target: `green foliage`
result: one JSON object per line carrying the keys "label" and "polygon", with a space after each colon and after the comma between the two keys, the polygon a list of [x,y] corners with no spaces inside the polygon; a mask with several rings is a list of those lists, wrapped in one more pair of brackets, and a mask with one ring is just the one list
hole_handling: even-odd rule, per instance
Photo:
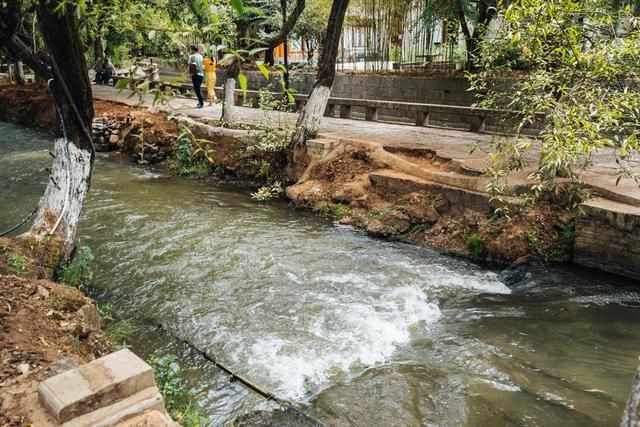
{"label": "green foliage", "polygon": [[17,275],[22,276],[27,272],[27,268],[29,263],[27,257],[18,253],[14,253],[9,256],[7,261],[8,265]]}
{"label": "green foliage", "polygon": [[472,256],[476,259],[483,259],[486,254],[486,243],[482,237],[478,233],[473,233],[468,236],[467,241],[467,248]]}
{"label": "green foliage", "polygon": [[259,202],[267,202],[279,197],[281,197],[284,193],[284,189],[282,185],[279,181],[275,181],[274,183],[266,186],[261,187],[257,192],[251,193],[251,197],[255,200]]}
{"label": "green foliage", "polygon": [[314,210],[319,213],[326,216],[338,219],[340,219],[351,215],[351,210],[345,206],[341,204],[332,202],[327,200],[321,200],[314,205]]}
{"label": "green foliage", "polygon": [[194,134],[186,127],[182,127],[179,135],[175,143],[174,152],[172,157],[168,162],[169,169],[181,176],[195,175],[202,176],[206,176],[210,172],[211,166],[215,161],[212,156],[214,152],[208,145],[209,141],[196,138]]}
{"label": "green foliage", "polygon": [[113,343],[114,343],[116,348],[121,349],[129,347],[127,340],[138,331],[138,324],[132,319],[119,319],[116,314],[116,306],[110,302],[106,304],[100,304],[98,307],[98,311],[103,324],[103,328],[106,338]]}
{"label": "green foliage", "polygon": [[185,427],[190,427],[203,426],[207,424],[207,418],[203,415],[201,410],[187,388],[183,379],[181,369],[176,357],[171,355],[160,357],[153,357],[148,361],[154,370],[155,378],[158,388],[163,397],[166,408],[173,420]]}
{"label": "green foliage", "polygon": [[380,208],[376,209],[370,210],[367,215],[371,218],[376,218],[381,216],[387,213],[392,209],[389,208]]}
{"label": "green foliage", "polygon": [[64,283],[79,289],[86,289],[90,283],[93,277],[93,265],[94,257],[90,248],[85,246],[77,249],[72,261],[69,265],[63,267],[58,269],[57,280],[62,283]]}
{"label": "green foliage", "polygon": [[[628,177],[638,180],[638,174],[630,167],[630,161],[640,148],[640,87],[637,83],[640,72],[640,30],[629,6],[614,7],[614,2],[606,0],[528,0],[516,2],[505,2],[500,14],[502,23],[497,37],[485,41],[480,45],[479,72],[469,76],[475,92],[484,94],[478,103],[480,107],[497,108],[516,112],[508,117],[508,131],[520,136],[525,126],[545,120],[539,138],[496,138],[492,157],[494,168],[508,173],[531,166],[535,171],[529,176],[535,183],[534,195],[554,194],[572,205],[580,203],[581,174],[590,167],[595,153],[608,153],[619,167],[619,178]],[[519,68],[525,63],[529,71],[506,86],[501,78],[508,70]],[[557,177],[568,178],[570,185],[561,188]],[[534,164],[530,161],[531,153],[539,160]]]}

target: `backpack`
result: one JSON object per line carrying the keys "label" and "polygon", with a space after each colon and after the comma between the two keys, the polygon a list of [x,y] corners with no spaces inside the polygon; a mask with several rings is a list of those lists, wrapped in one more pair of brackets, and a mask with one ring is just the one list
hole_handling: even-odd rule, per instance
{"label": "backpack", "polygon": [[193,62],[189,64],[189,71],[192,76],[193,76],[197,74],[197,65]]}

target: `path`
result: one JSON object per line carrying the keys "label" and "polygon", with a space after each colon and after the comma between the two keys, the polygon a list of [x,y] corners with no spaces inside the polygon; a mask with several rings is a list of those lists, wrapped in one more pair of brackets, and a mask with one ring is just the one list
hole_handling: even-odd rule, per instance
{"label": "path", "polygon": [[[397,146],[427,148],[437,153],[438,156],[456,161],[464,168],[479,171],[488,164],[488,155],[493,135],[474,133],[468,131],[431,127],[420,127],[404,124],[397,124],[325,117],[322,121],[320,137],[331,139],[377,142],[389,146]],[[593,157],[593,167],[582,175],[582,179],[597,192],[609,199],[639,207],[640,203],[640,185],[631,179],[625,178],[616,186],[619,169],[610,150],[604,150]],[[221,103],[199,109],[195,108],[196,100],[179,97],[171,97],[168,105],[162,108],[182,113],[195,118],[219,119],[221,115]],[[110,86],[93,86],[94,98],[120,102],[130,105],[141,105],[138,96],[129,97],[129,93],[120,91]],[[237,121],[249,124],[259,124],[262,110],[247,107],[236,107]],[[298,117],[296,113],[279,113],[293,125]],[[513,176],[516,180],[524,182],[526,176],[531,169]],[[531,165],[536,163],[536,154],[532,152],[527,159]],[[152,106],[153,96],[145,96],[144,105]],[[634,161],[633,171],[640,174],[640,161]]]}

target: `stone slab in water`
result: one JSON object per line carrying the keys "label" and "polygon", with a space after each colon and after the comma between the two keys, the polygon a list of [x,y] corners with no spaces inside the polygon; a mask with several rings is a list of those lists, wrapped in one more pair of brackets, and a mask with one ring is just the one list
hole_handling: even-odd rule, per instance
{"label": "stone slab in water", "polygon": [[87,364],[55,376],[44,381],[38,386],[38,394],[40,402],[58,423],[63,423],[126,398],[148,388],[155,387],[154,376],[151,367],[129,350],[124,349]]}
{"label": "stone slab in water", "polygon": [[236,427],[266,427],[270,426],[289,427],[323,427],[323,424],[299,411],[289,408],[288,409],[268,411],[258,411],[247,414],[240,417],[232,424]]}

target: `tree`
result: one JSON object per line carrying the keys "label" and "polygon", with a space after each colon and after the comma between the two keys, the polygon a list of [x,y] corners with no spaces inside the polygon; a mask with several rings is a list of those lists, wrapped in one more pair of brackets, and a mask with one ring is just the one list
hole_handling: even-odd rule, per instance
{"label": "tree", "polygon": [[307,62],[311,64],[313,60],[316,51],[323,41],[324,31],[324,27],[329,18],[331,7],[331,0],[313,0],[309,1],[294,30],[293,35],[302,39],[303,46],[307,54]]}
{"label": "tree", "polygon": [[342,29],[349,0],[333,0],[331,11],[325,33],[324,40],[320,56],[316,81],[307,101],[299,116],[293,138],[292,145],[294,161],[296,153],[303,149],[306,141],[316,136],[319,130],[320,122],[324,114],[331,91],[335,76],[337,55],[342,32]]}
{"label": "tree", "polygon": [[443,19],[449,21],[457,22],[465,38],[467,53],[469,60],[467,63],[470,68],[474,67],[477,54],[477,48],[478,44],[485,36],[488,26],[497,13],[498,4],[503,2],[500,0],[427,0],[424,6],[422,16],[428,25],[433,25],[436,19]]}
{"label": "tree", "polygon": [[[71,3],[52,3],[46,0],[40,0],[35,6],[48,56],[48,63],[44,63],[25,46],[15,34],[5,40],[5,47],[13,54],[20,58],[44,79],[50,81],[49,87],[59,116],[63,138],[55,141],[54,158],[50,178],[31,229],[23,238],[28,239],[46,252],[46,259],[53,262],[66,261],[72,252],[75,235],[83,204],[89,188],[94,155],[94,151],[90,129],[94,113],[91,88],[78,27],[76,12]],[[12,7],[16,0],[6,2]]]}
{"label": "tree", "polygon": [[[611,0],[522,0],[510,4],[500,14],[502,25],[496,38],[482,42],[480,49],[480,71],[471,76],[472,88],[482,95],[479,106],[513,111],[509,118],[512,132],[519,136],[524,127],[544,117],[543,129],[538,138],[512,138],[496,140],[494,158],[500,176],[526,165],[526,153],[531,150],[539,151],[539,163],[532,177],[537,183],[536,192],[561,191],[556,181],[557,176],[569,176],[578,190],[580,173],[590,167],[592,157],[605,149],[621,167],[619,179],[625,176],[635,176],[628,163],[640,148],[638,123],[640,119],[640,32],[629,6],[613,7]],[[506,85],[503,77],[514,65],[526,67],[527,72],[516,77],[511,85]]]}
{"label": "tree", "polygon": [[[247,49],[232,50],[227,56],[229,63],[225,78],[223,102],[223,110],[221,120],[225,123],[233,123],[235,119],[234,114],[235,110],[234,95],[237,80],[241,79],[241,86],[246,90],[246,77],[241,74],[241,62],[245,56],[249,59],[254,55],[260,51],[271,51],[276,47],[286,41],[288,34],[292,31],[305,8],[306,4],[306,0],[296,0],[295,6],[288,16],[277,34],[268,38],[260,43],[250,45]],[[248,31],[250,18],[241,18],[245,15],[244,12],[239,15],[239,19],[237,23],[238,29],[238,35],[236,43],[242,47],[246,47]]]}

